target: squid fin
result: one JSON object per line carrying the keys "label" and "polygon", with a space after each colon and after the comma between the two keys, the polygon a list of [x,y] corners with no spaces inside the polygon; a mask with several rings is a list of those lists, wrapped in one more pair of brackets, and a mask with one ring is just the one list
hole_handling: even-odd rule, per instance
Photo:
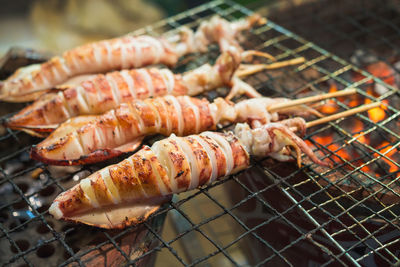
{"label": "squid fin", "polygon": [[92,152],[86,155],[76,159],[51,159],[46,157],[36,146],[32,146],[30,154],[31,158],[42,162],[48,164],[53,165],[66,166],[79,165],[83,165],[95,163],[103,161],[122,155],[122,154],[135,151],[142,143],[144,137],[139,137],[133,141],[116,148],[110,149],[100,149]]}
{"label": "squid fin", "polygon": [[64,220],[83,223],[89,225],[109,229],[121,229],[130,225],[134,225],[142,222],[148,219],[148,217],[160,209],[162,205],[170,201],[172,196],[173,195],[167,195],[167,196],[145,199],[129,203],[123,203],[99,208],[78,214],[70,215],[63,215],[59,209],[57,200],[54,202],[50,208],[50,213],[57,217]]}
{"label": "squid fin", "polygon": [[120,151],[124,153],[127,153],[135,151],[141,145],[144,138],[143,136],[137,138],[131,142],[128,143],[120,146],[114,149]]}
{"label": "squid fin", "polygon": [[22,131],[32,136],[42,138],[46,138],[49,134],[52,131],[43,130],[45,131],[38,130],[35,128],[36,129],[31,129],[28,127],[12,127],[12,129]]}
{"label": "squid fin", "polygon": [[30,157],[35,160],[40,161],[46,164],[52,165],[63,166],[83,165],[96,163],[110,159],[118,156],[124,153],[114,149],[107,149],[97,150],[87,155],[81,157],[77,159],[52,159],[44,156],[36,146],[32,146],[30,153]]}
{"label": "squid fin", "polygon": [[30,93],[22,94],[4,94],[0,95],[0,99],[1,101],[19,103],[28,102],[33,101],[37,99],[44,94],[48,92],[48,90],[41,90],[39,91],[34,91]]}
{"label": "squid fin", "polygon": [[26,126],[22,127],[24,126],[18,127],[20,126],[15,126],[9,127],[6,122],[6,124],[5,125],[11,129],[23,131],[30,135],[37,137],[44,138],[48,136],[53,131],[58,127],[58,124],[46,125]]}

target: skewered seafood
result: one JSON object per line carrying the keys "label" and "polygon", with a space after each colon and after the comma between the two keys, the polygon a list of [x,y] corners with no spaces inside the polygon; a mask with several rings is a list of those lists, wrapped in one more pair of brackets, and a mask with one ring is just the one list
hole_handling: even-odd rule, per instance
{"label": "skewered seafood", "polygon": [[293,126],[305,129],[305,121],[299,117],[280,123],[271,123],[252,130],[247,124],[240,124],[236,126],[234,133],[205,132],[199,135],[193,135],[185,137],[177,137],[173,135],[166,139],[154,143],[152,147],[145,146],[136,153],[118,164],[107,167],[91,175],[69,190],[59,195],[54,201],[49,211],[57,219],[61,219],[83,223],[104,228],[122,228],[145,220],[158,209],[160,205],[168,200],[170,195],[189,190],[211,183],[217,179],[240,171],[250,166],[249,155],[264,157],[270,155],[281,160],[287,160],[288,147],[293,147],[297,154],[299,163],[301,150],[317,164],[327,165],[318,159],[302,140],[288,128]]}
{"label": "skewered seafood", "polygon": [[[247,122],[263,124],[279,120],[278,112],[268,113],[268,106],[289,100],[284,98],[277,98],[273,99],[265,97],[245,100],[235,104],[218,97],[212,104],[205,99],[200,99],[183,96],[169,96],[143,100],[137,100],[130,103],[121,104],[119,108],[98,116],[87,116],[75,117],[62,124],[47,138],[36,146],[32,146],[31,157],[49,164],[62,165],[71,165],[93,163],[117,156],[123,153],[134,151],[141,143],[143,136],[156,133],[167,135],[174,133],[181,136],[215,129],[218,123],[233,122]],[[280,114],[296,114],[313,113],[314,110],[305,106],[299,106],[283,110]]]}
{"label": "skewered seafood", "polygon": [[45,94],[32,104],[26,107],[7,121],[6,126],[10,128],[24,130],[33,135],[42,135],[52,131],[61,123],[68,119],[79,115],[100,114],[117,107],[122,103],[131,102],[135,99],[140,99],[168,95],[194,95],[225,85],[231,86],[231,79],[240,62],[236,62],[233,52],[228,51],[221,55],[214,66],[207,64],[181,75],[172,73],[169,69],[159,69],[155,68],[126,70],[97,75],[80,83],[79,85],[57,92]]}
{"label": "skewered seafood", "polygon": [[[159,69],[155,68],[149,69],[123,70],[105,74],[94,75],[78,84],[67,89],[45,94],[37,100],[6,121],[5,125],[11,129],[22,130],[32,135],[44,137],[69,118],[81,115],[91,115],[100,114],[117,107],[121,103],[129,102],[135,99],[141,99],[166,95],[195,95],[224,85],[231,86],[235,83],[241,85],[233,87],[226,99],[230,99],[237,94],[245,94],[251,97],[260,97],[262,96],[251,87],[235,77],[243,77],[255,72],[249,64],[241,68],[245,73],[235,71],[239,65],[237,51],[230,49],[222,54],[217,60],[214,66],[206,64],[194,70],[186,72],[182,75],[174,74],[168,69]],[[246,51],[241,54],[244,60],[250,55],[271,58],[269,54],[258,51]],[[289,60],[291,64],[299,64],[305,60],[299,57],[297,61]],[[284,61],[271,63],[271,66]],[[249,72],[245,70],[251,68]]]}
{"label": "skewered seafood", "polygon": [[241,50],[237,40],[241,38],[240,33],[258,23],[264,23],[264,19],[256,14],[245,19],[239,20],[231,23],[219,17],[214,17],[209,21],[204,21],[195,33],[184,27],[178,35],[167,38],[156,38],[149,36],[128,36],[87,44],[65,52],[61,56],[55,57],[45,63],[32,65],[21,68],[6,80],[0,83],[0,99],[12,102],[23,102],[35,100],[45,91],[65,82],[68,78],[83,74],[104,72],[116,69],[123,69],[161,63],[170,66],[175,65],[179,58],[185,54],[199,51],[204,52],[209,44],[215,42],[219,43],[222,52],[230,49]]}

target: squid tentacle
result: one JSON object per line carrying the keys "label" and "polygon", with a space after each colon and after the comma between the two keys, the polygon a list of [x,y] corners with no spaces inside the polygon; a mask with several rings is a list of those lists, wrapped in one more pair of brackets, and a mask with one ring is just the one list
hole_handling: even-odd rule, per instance
{"label": "squid tentacle", "polygon": [[298,165],[301,166],[301,152],[303,152],[315,163],[324,166],[329,166],[329,164],[320,160],[301,138],[296,135],[289,127],[295,127],[301,125],[301,128],[305,128],[305,121],[301,118],[297,118],[295,119],[287,120],[283,123],[277,122],[264,125],[258,128],[252,129],[246,124],[237,124],[235,128],[235,134],[240,137],[242,142],[244,142],[246,148],[249,153],[255,156],[267,156],[271,154],[277,158],[287,158],[287,147],[292,147],[295,151]]}

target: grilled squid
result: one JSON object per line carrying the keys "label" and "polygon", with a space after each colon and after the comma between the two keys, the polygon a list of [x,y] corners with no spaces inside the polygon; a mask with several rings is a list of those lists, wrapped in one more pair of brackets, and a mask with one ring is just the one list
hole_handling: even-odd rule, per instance
{"label": "grilled squid", "polygon": [[306,107],[298,107],[292,110],[269,113],[267,110],[270,105],[289,100],[282,98],[270,98],[264,97],[245,100],[235,104],[218,97],[212,104],[205,99],[199,99],[186,96],[180,96],[176,97],[169,95],[164,97],[142,100],[138,100],[128,103],[121,104],[118,108],[98,116],[82,116],[73,118],[62,124],[48,137],[36,146],[31,148],[31,157],[42,162],[55,165],[71,165],[92,163],[105,160],[137,149],[140,145],[144,136],[152,134],[161,134],[167,136],[172,133],[182,136],[215,129],[218,124],[237,122],[248,122],[256,126],[278,120],[280,114],[286,114],[295,115],[299,113],[304,113],[310,109]]}
{"label": "grilled squid", "polygon": [[234,55],[235,51],[227,51],[220,56],[214,66],[207,64],[181,75],[172,73],[169,69],[156,69],[158,68],[123,70],[94,76],[76,86],[57,92],[45,94],[37,100],[6,121],[6,126],[13,129],[23,130],[31,134],[42,136],[52,131],[61,123],[70,118],[81,115],[87,115],[100,114],[117,107],[122,103],[131,102],[135,99],[142,99],[167,95],[195,95],[224,85],[231,86],[232,75],[239,65]]}
{"label": "grilled squid", "polygon": [[80,181],[77,185],[58,196],[52,204],[49,211],[55,218],[78,222],[104,228],[121,228],[144,221],[174,194],[194,189],[209,184],[218,179],[238,172],[250,166],[249,155],[264,157],[270,155],[281,160],[287,160],[287,154],[289,146],[295,150],[300,159],[301,150],[316,163],[326,165],[316,157],[303,141],[288,128],[293,126],[305,128],[305,122],[301,117],[281,123],[272,123],[252,129],[246,124],[238,124],[233,133],[204,132],[198,135],[179,137],[172,135],[168,138],[154,143],[151,147],[145,146],[133,155],[119,163],[105,168]]}
{"label": "grilled squid", "polygon": [[0,82],[0,99],[11,102],[25,102],[37,99],[43,92],[63,83],[72,77],[79,75],[106,72],[111,70],[120,69],[138,68],[143,66],[155,64],[163,64],[169,66],[175,65],[180,57],[188,53],[206,51],[209,43],[220,43],[221,52],[231,48],[240,50],[238,40],[242,31],[250,28],[255,24],[265,22],[261,17],[254,15],[245,19],[239,20],[231,23],[219,17],[214,17],[209,21],[203,22],[194,34],[189,28],[182,28],[178,36],[156,38],[149,36],[126,36],[87,44],[65,52],[60,56],[55,57],[45,63],[32,65],[18,69],[14,74],[4,81]]}

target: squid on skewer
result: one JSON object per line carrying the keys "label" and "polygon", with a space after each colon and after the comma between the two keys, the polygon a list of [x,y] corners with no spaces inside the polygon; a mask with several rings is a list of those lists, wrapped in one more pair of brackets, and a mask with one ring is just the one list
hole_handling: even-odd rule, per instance
{"label": "squid on skewer", "polygon": [[[250,68],[249,73],[237,72],[240,62],[236,60],[238,51],[230,49],[222,54],[217,60],[214,66],[206,64],[194,70],[188,71],[182,75],[172,73],[169,69],[147,68],[117,71],[105,74],[91,75],[89,79],[84,80],[74,86],[70,86],[66,89],[45,94],[13,116],[5,121],[5,126],[17,130],[22,130],[32,135],[45,137],[63,122],[70,118],[81,115],[93,115],[100,114],[117,107],[122,103],[130,102],[134,100],[167,95],[196,95],[221,86],[231,86],[235,83],[241,83],[243,87],[235,86],[227,97],[229,99],[238,94],[245,94],[251,97],[261,97],[252,87],[241,82],[236,78],[246,76],[255,72],[251,68],[251,63],[240,69]],[[269,58],[269,54],[257,51],[246,51],[242,53],[242,58],[255,55]],[[290,64],[297,64],[303,62],[305,58],[299,58],[294,63],[292,59]],[[270,65],[286,62],[282,61],[273,63]],[[238,93],[236,88],[240,89]]]}
{"label": "squid on skewer", "polygon": [[180,57],[188,53],[205,51],[210,43],[219,43],[222,52],[232,48],[241,51],[237,40],[241,38],[240,33],[256,24],[264,23],[266,20],[256,15],[233,22],[229,22],[219,17],[214,17],[209,21],[204,21],[194,34],[189,28],[183,28],[177,36],[157,38],[149,36],[126,36],[87,44],[65,52],[60,56],[55,57],[45,63],[32,65],[18,69],[14,74],[4,81],[0,82],[0,100],[12,102],[25,102],[35,100],[45,91],[65,82],[70,78],[79,75],[106,72],[112,70],[134,68],[155,64],[175,65]]}
{"label": "squid on skewer", "polygon": [[60,194],[54,201],[49,210],[52,215],[57,219],[79,222],[103,228],[121,228],[144,221],[175,193],[186,191],[211,183],[217,179],[236,173],[250,166],[249,155],[265,157],[270,155],[281,160],[287,160],[288,147],[293,147],[299,161],[301,150],[317,164],[327,165],[316,157],[304,141],[293,133],[289,128],[293,126],[305,130],[305,121],[300,118],[294,118],[281,123],[271,123],[251,130],[247,124],[238,124],[233,133],[204,132],[199,135],[193,135],[185,137],[177,137],[173,135],[166,139],[156,142],[151,147],[145,146],[133,155],[119,163],[105,168],[80,181],[77,185],[65,192]]}
{"label": "squid on skewer", "polygon": [[168,69],[156,69],[158,68],[123,70],[94,76],[76,86],[56,92],[46,94],[7,120],[5,124],[8,128],[23,130],[34,135],[43,135],[54,130],[61,123],[70,118],[81,115],[91,115],[100,114],[117,107],[122,103],[130,102],[134,100],[167,95],[195,95],[224,85],[231,86],[232,77],[240,63],[235,60],[234,52],[229,51],[222,54],[217,60],[214,66],[206,64],[194,70],[186,72],[182,75],[174,73]]}
{"label": "squid on skewer", "polygon": [[182,96],[168,96],[136,101],[122,104],[116,109],[99,116],[83,116],[73,118],[62,124],[46,139],[31,149],[31,157],[45,163],[57,165],[72,165],[93,163],[117,156],[123,153],[134,151],[141,143],[145,135],[156,134],[170,135],[172,133],[182,136],[215,129],[218,123],[235,122],[255,122],[262,124],[279,120],[279,114],[309,114],[316,111],[306,106],[299,106],[284,110],[280,113],[276,112],[268,113],[268,106],[289,100],[284,98],[277,98],[273,99],[265,97],[245,100],[235,104],[218,97],[212,104],[208,100]]}

